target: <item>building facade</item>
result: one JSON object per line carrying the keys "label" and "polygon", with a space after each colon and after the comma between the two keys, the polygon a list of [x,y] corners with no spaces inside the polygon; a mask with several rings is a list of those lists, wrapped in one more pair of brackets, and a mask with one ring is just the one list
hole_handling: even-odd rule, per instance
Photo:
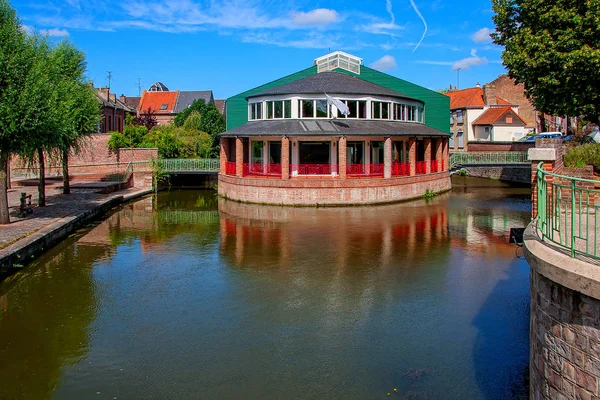
{"label": "building facade", "polygon": [[110,93],[110,88],[97,88],[95,89],[98,100],[102,105],[102,118],[98,125],[97,133],[105,133],[115,131],[122,132],[125,125],[125,119],[126,115],[134,115],[135,111],[113,93]]}
{"label": "building facade", "polygon": [[227,131],[221,135],[221,167],[219,177],[219,194],[238,201],[288,205],[331,205],[384,203],[420,197],[428,191],[441,192],[450,189],[448,166],[448,128],[444,116],[448,116],[449,102],[446,96],[363,66],[361,59],[343,52],[335,52],[316,59],[312,67],[227,99]]}
{"label": "building facade", "polygon": [[[449,90],[446,94],[450,99],[450,128],[452,135],[450,139],[450,151],[468,151],[469,143],[491,142],[496,143],[508,143],[517,141],[534,129],[528,123],[520,114],[520,104],[506,99],[500,96],[494,82],[481,86],[477,83],[477,87],[460,90]],[[496,80],[501,82],[502,93],[508,92],[509,85],[502,76]],[[513,81],[511,91],[516,93],[518,88]],[[512,97],[517,97],[512,92]]]}
{"label": "building facade", "polygon": [[171,123],[177,114],[183,111],[195,101],[200,99],[205,101],[208,104],[214,104],[214,98],[212,90],[198,91],[170,91],[162,82],[155,82],[148,90],[144,90],[139,101],[138,110],[138,115],[143,116],[151,114],[156,118],[158,124],[162,125]]}

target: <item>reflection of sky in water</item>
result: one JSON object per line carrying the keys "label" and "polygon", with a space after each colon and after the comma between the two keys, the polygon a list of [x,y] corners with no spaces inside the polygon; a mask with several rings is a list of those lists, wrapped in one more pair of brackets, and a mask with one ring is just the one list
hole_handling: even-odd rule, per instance
{"label": "reflection of sky in water", "polygon": [[[0,364],[0,398],[27,392],[26,398],[266,398],[382,398],[395,387],[407,398],[508,398],[519,383],[528,358],[528,266],[514,257],[514,247],[507,243],[508,228],[525,226],[529,217],[527,190],[500,188],[487,191],[463,188],[432,201],[373,207],[312,209],[255,206],[219,201],[207,192],[170,192],[127,205],[94,228],[54,248],[18,279],[0,286],[0,359],[12,362]],[[25,391],[12,376],[24,376],[34,371],[35,379]],[[27,350],[46,349],[41,355]]]}

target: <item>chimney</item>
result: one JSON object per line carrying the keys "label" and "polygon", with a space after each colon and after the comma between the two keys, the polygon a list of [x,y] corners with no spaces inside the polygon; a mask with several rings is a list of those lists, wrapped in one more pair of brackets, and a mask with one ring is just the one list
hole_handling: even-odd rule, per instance
{"label": "chimney", "polygon": [[120,97],[120,100],[122,103],[126,103],[126,97],[123,93]]}
{"label": "chimney", "polygon": [[479,82],[476,83],[476,88],[480,88],[481,87]]}
{"label": "chimney", "polygon": [[108,100],[110,92],[110,89],[106,87],[102,87],[104,88],[98,88],[98,93],[103,99]]}
{"label": "chimney", "polygon": [[454,89],[455,92],[457,90],[457,86],[455,84]]}
{"label": "chimney", "polygon": [[116,94],[112,93],[109,93],[109,97],[110,101],[115,102],[116,102]]}
{"label": "chimney", "polygon": [[495,105],[497,104],[497,100],[496,89],[494,85],[489,83],[483,86],[483,96],[485,105]]}

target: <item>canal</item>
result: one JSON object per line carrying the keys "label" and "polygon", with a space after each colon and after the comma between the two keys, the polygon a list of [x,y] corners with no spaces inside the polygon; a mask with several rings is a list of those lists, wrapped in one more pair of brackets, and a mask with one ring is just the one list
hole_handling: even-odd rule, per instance
{"label": "canal", "polygon": [[480,179],[455,177],[453,191],[430,200],[374,207],[338,208],[289,208],[249,205],[217,199],[213,191],[169,191],[125,205],[111,213],[105,220],[78,232],[0,284],[0,399],[375,399],[379,398],[418,399],[514,399],[527,392],[529,301],[529,268],[506,238],[511,227],[525,227],[530,217],[529,189],[512,187]]}

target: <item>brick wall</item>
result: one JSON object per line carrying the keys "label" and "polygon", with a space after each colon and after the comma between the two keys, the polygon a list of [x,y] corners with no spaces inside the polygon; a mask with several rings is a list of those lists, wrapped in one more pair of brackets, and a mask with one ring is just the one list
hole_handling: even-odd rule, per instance
{"label": "brick wall", "polygon": [[600,371],[600,301],[556,283],[532,269],[531,274],[531,321],[530,342],[531,348],[530,371],[530,394],[532,399],[599,399]]}
{"label": "brick wall", "polygon": [[470,141],[468,144],[468,152],[494,152],[517,151],[526,151],[530,148],[536,147],[534,142],[497,142],[489,143],[474,141]]}
{"label": "brick wall", "polygon": [[244,202],[265,204],[314,206],[321,205],[367,204],[384,203],[413,199],[422,197],[428,189],[437,193],[449,190],[451,185],[448,171],[426,175],[383,179],[345,180],[337,179],[296,179],[286,180],[278,179],[244,178],[220,175],[218,186],[219,194],[230,199]]}
{"label": "brick wall", "polygon": [[523,84],[515,84],[514,80],[506,75],[500,75],[497,79],[491,82],[495,88],[495,93],[497,96],[509,101],[510,103],[519,105],[519,116],[525,120],[527,128],[535,128],[537,124],[537,115],[534,107],[525,95],[525,89]]}

